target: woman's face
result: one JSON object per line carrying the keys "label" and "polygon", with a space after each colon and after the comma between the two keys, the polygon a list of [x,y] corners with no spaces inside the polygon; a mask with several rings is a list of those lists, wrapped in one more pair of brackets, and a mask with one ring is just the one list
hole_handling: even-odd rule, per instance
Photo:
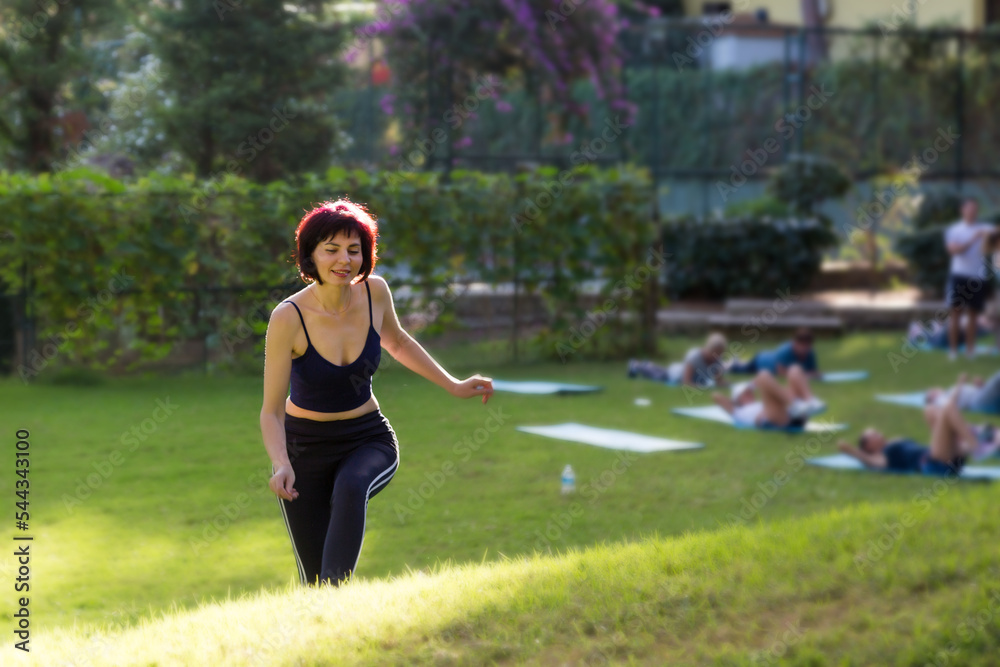
{"label": "woman's face", "polygon": [[329,283],[339,285],[349,285],[358,274],[363,263],[362,254],[362,248],[359,235],[355,232],[349,236],[344,232],[340,232],[335,236],[327,239],[316,246],[312,256],[318,274],[324,283]]}

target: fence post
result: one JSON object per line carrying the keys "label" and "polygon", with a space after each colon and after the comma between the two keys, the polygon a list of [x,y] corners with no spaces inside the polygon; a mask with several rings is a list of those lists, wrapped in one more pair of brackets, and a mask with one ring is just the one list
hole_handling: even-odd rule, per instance
{"label": "fence post", "polygon": [[962,192],[964,171],[963,164],[964,122],[964,89],[965,65],[964,61],[965,41],[965,31],[958,32],[957,81],[955,106],[957,129],[955,168],[956,188],[958,192]]}
{"label": "fence post", "polygon": [[[799,109],[805,105],[806,67],[807,63],[806,58],[807,39],[809,28],[801,28],[799,35],[799,58],[798,77]],[[797,152],[801,155],[804,151],[804,138],[806,131],[806,124],[798,131],[797,142]]]}
{"label": "fence post", "polygon": [[367,100],[368,112],[366,115],[366,135],[367,161],[371,164],[375,159],[374,136],[374,128],[376,113],[374,100],[376,93],[374,86],[374,74],[373,70],[374,60],[374,40],[369,39],[367,44],[368,52],[368,91]]}
{"label": "fence post", "polygon": [[35,325],[31,297],[31,276],[26,259],[22,266],[22,285],[19,303],[20,309],[18,325],[19,330],[16,335],[17,344],[19,348],[17,355],[20,359],[21,368],[30,369],[30,352],[35,349]]}
{"label": "fence post", "polygon": [[513,295],[512,300],[512,353],[513,361],[516,365],[518,359],[519,316],[519,284],[518,243],[518,232],[513,236],[512,269]]}
{"label": "fence post", "polygon": [[[787,121],[787,116],[790,105],[790,82],[793,76],[791,69],[791,52],[790,41],[792,36],[791,29],[786,27],[784,37],[784,66],[783,87],[783,95],[784,105],[782,117]],[[782,132],[782,151],[783,155],[787,160],[788,146],[788,140]]]}

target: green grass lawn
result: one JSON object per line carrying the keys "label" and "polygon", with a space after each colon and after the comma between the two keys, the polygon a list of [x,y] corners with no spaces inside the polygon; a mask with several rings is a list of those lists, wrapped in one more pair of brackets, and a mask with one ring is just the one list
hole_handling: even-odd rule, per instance
{"label": "green grass lawn", "polygon": [[[633,649],[652,665],[677,648],[686,659],[740,660],[769,636],[741,626],[737,611],[768,616],[762,627],[781,626],[779,609],[817,619],[823,630],[797,646],[843,651],[861,665],[911,628],[894,620],[905,606],[930,637],[955,625],[997,579],[995,535],[999,485],[966,483],[950,486],[939,503],[936,495],[918,530],[909,530],[862,577],[844,554],[886,533],[880,522],[920,503],[934,482],[928,478],[833,472],[800,465],[809,436],[742,431],[671,415],[668,408],[689,403],[680,390],[625,377],[624,362],[492,366],[490,345],[434,349],[435,357],[453,373],[602,384],[603,393],[566,397],[533,397],[496,393],[485,407],[477,400],[460,401],[395,363],[375,377],[375,392],[401,443],[401,466],[393,482],[371,502],[359,581],[421,570],[404,585],[413,594],[449,577],[443,565],[486,562],[482,607],[468,618],[443,614],[421,621],[418,614],[405,621],[414,638],[451,628],[426,645],[404,648],[389,662],[436,661],[434,642],[441,642],[441,660],[464,664],[508,658],[559,662],[558,643],[572,640],[568,650],[613,650],[620,609],[603,618],[611,633],[577,624],[572,599],[588,587],[571,576],[579,547],[640,542],[644,545],[599,551],[587,569],[634,554],[644,569],[641,587],[685,571],[661,568],[664,551],[690,564],[687,618],[664,596],[654,623],[677,624],[678,636],[648,628],[635,645],[610,655],[614,664]],[[209,600],[253,594],[284,595],[297,573],[276,500],[265,485],[269,464],[259,435],[260,377],[128,378],[86,388],[9,380],[0,383],[5,437],[12,452],[15,429],[31,430],[32,620],[39,634],[36,650],[44,651],[45,633],[99,625],[125,628],[164,611],[195,609]],[[897,335],[863,336],[818,343],[821,364],[829,370],[867,368],[873,377],[865,382],[818,386],[832,420],[850,422],[852,439],[865,424],[927,440],[919,410],[873,402],[876,391],[905,391],[952,382],[959,369],[986,375],[1000,368],[1000,357],[950,363],[942,354],[922,354],[898,366],[901,341]],[[617,452],[516,432],[514,426],[572,421],[706,443],[704,450],[636,455],[623,463]],[[509,647],[491,624],[510,612],[525,624],[538,617],[538,647]],[[599,589],[581,605],[606,605],[631,589],[605,572]],[[558,476],[567,462],[577,471],[578,495],[561,497]],[[536,575],[525,563],[498,565],[536,552],[574,555],[539,563]],[[767,501],[751,514],[750,531],[726,527],[756,497]],[[525,583],[556,570],[561,572],[551,590],[535,592]],[[673,338],[662,347],[676,359],[693,341]],[[357,588],[341,604],[371,589],[388,600],[385,582]],[[503,427],[482,440],[490,414],[503,416]],[[480,571],[466,568],[459,579],[472,591]],[[4,497],[13,499],[13,469],[0,482]],[[996,648],[998,624],[976,639]],[[811,561],[810,548],[831,556],[833,565]],[[13,593],[0,598],[4,615],[13,611]],[[588,640],[579,642],[558,629],[569,625]],[[871,639],[874,653],[852,641],[855,634]],[[698,653],[700,641],[718,644],[716,653]],[[709,561],[697,560],[688,550],[710,550]],[[775,546],[779,535],[794,550],[787,555]],[[939,581],[942,571],[957,582],[955,590]],[[639,396],[652,399],[649,408],[632,404]],[[788,478],[778,489],[769,483],[782,473]],[[370,643],[390,642],[386,629]],[[832,438],[817,453],[836,451]],[[747,590],[729,590],[746,576]],[[13,572],[13,557],[7,555],[4,572]],[[502,580],[516,571],[517,585]],[[919,574],[935,579],[922,587]],[[468,655],[452,645],[468,643]]]}

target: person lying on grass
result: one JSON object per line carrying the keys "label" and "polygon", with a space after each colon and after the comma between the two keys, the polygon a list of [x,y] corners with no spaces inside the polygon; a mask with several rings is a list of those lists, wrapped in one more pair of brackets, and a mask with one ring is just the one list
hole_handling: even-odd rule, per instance
{"label": "person lying on grass", "polygon": [[925,416],[929,423],[933,422],[941,408],[954,393],[959,410],[1000,413],[1000,370],[987,380],[977,376],[967,383],[959,387],[958,385],[945,389],[937,387],[928,389],[925,395]]}
{"label": "person lying on grass", "polygon": [[683,361],[673,363],[665,367],[652,361],[630,359],[628,363],[628,378],[641,377],[667,383],[699,388],[728,385],[724,376],[725,368],[722,357],[726,350],[727,341],[724,335],[714,331],[708,337],[703,346],[691,348],[686,354]]}
{"label": "person lying on grass", "polygon": [[751,374],[766,370],[779,377],[785,377],[791,365],[800,365],[810,379],[818,379],[822,376],[819,371],[815,351],[813,347],[814,337],[810,329],[803,327],[796,330],[792,339],[776,348],[759,352],[746,362],[736,360],[729,366],[728,371],[735,374]]}
{"label": "person lying on grass", "polygon": [[[959,390],[951,394],[931,425],[929,447],[906,438],[888,439],[884,434],[872,427],[865,429],[859,438],[857,448],[845,441],[838,442],[838,447],[841,451],[859,460],[869,467],[896,472],[917,472],[929,475],[958,475],[970,456],[983,454],[980,450],[980,438],[983,434],[978,433],[963,418],[958,405]],[[990,441],[994,452],[998,446],[995,434],[991,434]],[[961,389],[966,379],[964,374],[959,376],[956,387]]]}
{"label": "person lying on grass", "polygon": [[[783,386],[770,371],[760,370],[753,380],[734,385],[730,397],[718,392],[713,393],[713,401],[732,416],[736,425],[769,429],[795,429],[804,427],[809,417],[820,413],[826,408],[825,404],[812,394],[806,372],[798,365],[793,364],[787,371],[787,386]],[[760,392],[760,401],[756,398],[755,390]]]}

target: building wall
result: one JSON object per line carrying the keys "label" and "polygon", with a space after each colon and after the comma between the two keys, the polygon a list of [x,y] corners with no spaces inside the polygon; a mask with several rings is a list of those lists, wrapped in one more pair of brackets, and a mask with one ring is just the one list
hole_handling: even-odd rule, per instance
{"label": "building wall", "polygon": [[[841,27],[861,27],[870,22],[892,18],[894,10],[898,7],[901,13],[907,11],[911,4],[911,0],[825,0],[830,11],[825,25]],[[912,0],[917,26],[926,26],[944,19],[964,28],[971,29],[982,27],[984,18],[983,0]],[[767,8],[772,23],[802,24],[801,0],[731,0],[731,5],[737,13],[751,13],[760,8]],[[689,16],[701,16],[703,0],[685,0],[685,7]]]}

